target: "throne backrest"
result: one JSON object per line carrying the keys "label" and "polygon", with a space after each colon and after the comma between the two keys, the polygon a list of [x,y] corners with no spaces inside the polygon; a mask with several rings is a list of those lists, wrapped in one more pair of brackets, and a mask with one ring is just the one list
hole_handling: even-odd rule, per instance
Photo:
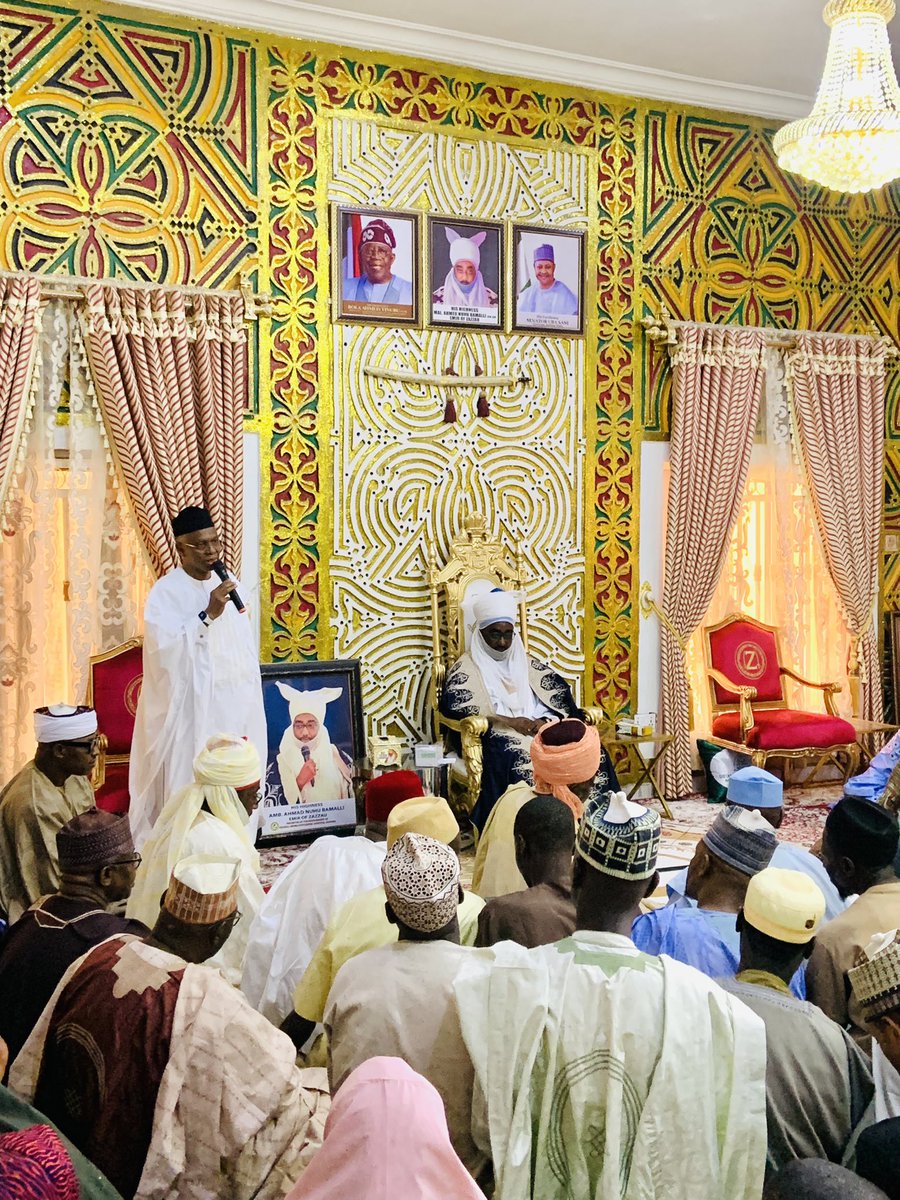
{"label": "throne backrest", "polygon": [[99,731],[108,739],[107,756],[128,755],[133,737],[136,710],[143,676],[142,653],[142,639],[137,638],[126,642],[110,650],[92,657],[90,663],[87,702],[96,710]]}
{"label": "throne backrest", "polygon": [[[436,708],[446,670],[468,647],[473,602],[482,593],[498,587],[508,590],[523,590],[525,581],[521,552],[517,545],[511,550],[498,540],[488,539],[486,520],[481,515],[471,515],[464,521],[464,532],[452,540],[446,564],[440,565],[434,543],[428,544],[428,577],[431,605],[434,668],[432,678],[432,704]],[[519,607],[519,631],[527,649],[526,605],[523,599]]]}
{"label": "throne backrest", "polygon": [[[758,695],[752,704],[770,707],[786,707],[786,701],[782,685],[780,648],[777,627],[767,625],[743,613],[732,613],[716,625],[704,628],[704,643],[707,665],[721,672],[736,684],[755,687]],[[711,678],[710,685],[713,712],[736,705],[739,699],[737,695]]]}

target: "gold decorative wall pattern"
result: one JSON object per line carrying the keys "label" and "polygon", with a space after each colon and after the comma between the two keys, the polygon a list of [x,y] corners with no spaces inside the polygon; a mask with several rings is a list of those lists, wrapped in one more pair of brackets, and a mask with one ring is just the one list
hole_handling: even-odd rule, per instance
{"label": "gold decorative wall pattern", "polygon": [[[374,733],[400,730],[418,738],[429,734],[428,692],[431,664],[431,637],[425,547],[432,539],[443,554],[469,511],[484,513],[492,533],[520,544],[533,576],[529,586],[529,633],[535,653],[553,662],[580,692],[584,672],[585,484],[584,342],[579,339],[334,325],[333,536],[329,567],[334,654],[362,660],[365,709]],[[558,148],[541,151],[351,120],[336,120],[332,127],[332,173],[328,197],[336,202],[409,209],[423,198],[430,209],[471,219],[528,218],[559,226],[586,225],[589,201],[585,156]],[[364,368],[378,366],[424,373],[442,372],[451,362],[460,374],[473,374],[476,364],[488,375],[528,376],[528,384],[490,393],[490,417],[475,416],[475,394],[457,393],[458,422],[443,423],[446,393],[425,385],[373,380]]]}

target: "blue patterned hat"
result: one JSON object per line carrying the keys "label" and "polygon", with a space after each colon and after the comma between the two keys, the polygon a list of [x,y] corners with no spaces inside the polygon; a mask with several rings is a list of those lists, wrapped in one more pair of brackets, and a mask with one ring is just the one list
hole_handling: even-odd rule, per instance
{"label": "blue patterned hat", "polygon": [[661,824],[659,814],[638,804],[626,800],[624,792],[611,792],[589,801],[585,808],[576,836],[576,851],[591,867],[616,878],[631,880],[648,879],[654,874],[660,838]]}

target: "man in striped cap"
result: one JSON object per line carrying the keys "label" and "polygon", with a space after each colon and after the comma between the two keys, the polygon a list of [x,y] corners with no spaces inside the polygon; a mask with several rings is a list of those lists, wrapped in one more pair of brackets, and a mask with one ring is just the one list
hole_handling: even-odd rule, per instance
{"label": "man in striped cap", "polygon": [[[528,950],[506,941],[473,957],[454,985],[462,1028],[487,1112],[478,1123],[479,1145],[493,1160],[498,1197],[528,1195],[554,1200],[569,1196],[630,1195],[634,1189],[659,1200],[758,1200],[762,1186],[766,1150],[764,1030],[756,1015],[701,974],[679,963],[641,953],[628,935],[642,899],[655,889],[660,816],[615,792],[588,801],[576,835],[574,881],[577,922],[575,935],[551,946]],[[659,1174],[659,1130],[689,1169]]]}
{"label": "man in striped cap", "polygon": [[136,1196],[213,1195],[280,1197],[301,1172],[322,1131],[315,1114],[325,1080],[309,1088],[295,1066],[293,1046],[211,967],[203,965],[224,943],[241,915],[237,908],[240,860],[193,854],[175,865],[154,929],[146,939],[125,936],[108,939],[70,967],[10,1071],[10,1087],[46,1115],[101,1170],[126,1200]]}

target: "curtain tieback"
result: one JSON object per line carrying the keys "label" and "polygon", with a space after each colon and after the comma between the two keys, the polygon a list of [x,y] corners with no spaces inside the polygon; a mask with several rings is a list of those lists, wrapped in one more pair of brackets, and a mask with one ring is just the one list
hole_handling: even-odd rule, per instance
{"label": "curtain tieback", "polygon": [[666,627],[678,644],[682,652],[686,652],[689,642],[689,637],[683,637],[668,616],[653,597],[652,590],[650,583],[645,581],[641,586],[639,602],[642,615],[646,618],[655,613],[658,618]]}

